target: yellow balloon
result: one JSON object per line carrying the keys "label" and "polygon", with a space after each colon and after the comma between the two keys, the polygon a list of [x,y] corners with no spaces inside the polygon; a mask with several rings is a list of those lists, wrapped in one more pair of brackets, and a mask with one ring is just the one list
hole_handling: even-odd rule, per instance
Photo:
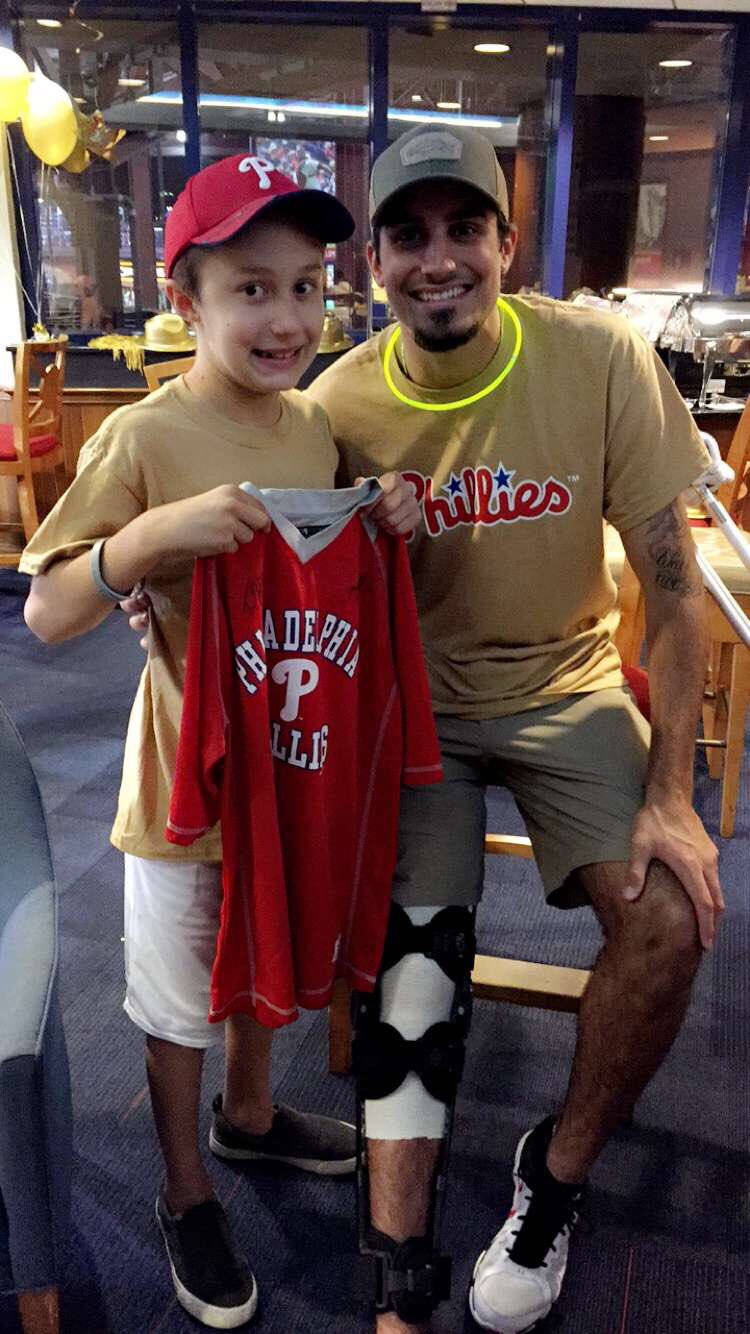
{"label": "yellow balloon", "polygon": [[77,142],[72,154],[61,164],[62,168],[70,172],[78,174],[84,171],[91,161],[91,156],[84,146],[81,142]]}
{"label": "yellow balloon", "polygon": [[31,74],[24,61],[12,50],[6,47],[0,47],[0,122],[13,122],[20,116],[26,104],[27,95]]}
{"label": "yellow balloon", "polygon": [[22,112],[21,119],[24,136],[29,147],[46,165],[55,166],[64,163],[74,150],[77,139],[77,126],[72,102],[68,94],[60,86],[36,73],[30,84],[26,109]]}

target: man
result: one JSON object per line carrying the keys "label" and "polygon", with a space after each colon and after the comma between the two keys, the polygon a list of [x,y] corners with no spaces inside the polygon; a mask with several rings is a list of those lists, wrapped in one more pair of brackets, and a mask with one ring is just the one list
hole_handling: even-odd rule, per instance
{"label": "man", "polygon": [[[540,297],[497,298],[517,245],[505,183],[490,143],[477,131],[427,124],[402,135],[375,163],[371,184],[369,260],[374,279],[384,287],[399,325],[346,354],[309,391],[328,411],[346,479],[396,468],[413,484],[425,522],[411,546],[412,566],[447,780],[440,786],[404,795],[391,928],[380,981],[379,1011],[362,1004],[358,1036],[371,1212],[363,1243],[378,1259],[377,1334],[422,1330],[447,1286],[437,1243],[433,1202],[467,1026],[471,914],[482,890],[485,785],[506,784],[525,818],[547,897],[556,906],[592,905],[605,939],[581,1008],[576,1053],[564,1106],[522,1138],[515,1158],[513,1210],[476,1265],[469,1302],[480,1326],[507,1334],[533,1328],[558,1297],[584,1183],[603,1145],[630,1111],[678,1032],[701,954],[711,943],[722,906],[715,849],[691,806],[693,747],[706,663],[701,586],[680,494],[705,468],[705,449],[671,381],[645,341],[621,317],[601,316]],[[646,598],[652,730],[639,715],[624,683],[612,637],[616,592],[604,560],[602,518],[617,526]]]}

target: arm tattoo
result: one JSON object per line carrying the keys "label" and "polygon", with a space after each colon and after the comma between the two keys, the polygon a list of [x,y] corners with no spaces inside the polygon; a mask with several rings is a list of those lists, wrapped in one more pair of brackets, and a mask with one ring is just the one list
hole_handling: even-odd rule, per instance
{"label": "arm tattoo", "polygon": [[647,549],[656,568],[655,582],[658,587],[682,597],[690,596],[695,591],[690,562],[684,551],[683,525],[677,506],[673,503],[660,511],[651,519],[646,530],[649,538]]}

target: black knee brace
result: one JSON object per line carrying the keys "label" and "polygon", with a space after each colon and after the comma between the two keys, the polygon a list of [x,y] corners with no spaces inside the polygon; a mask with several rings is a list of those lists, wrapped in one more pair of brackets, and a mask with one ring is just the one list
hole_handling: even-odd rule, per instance
{"label": "black knee brace", "polygon": [[409,1071],[415,1070],[432,1097],[451,1105],[462,1073],[472,1004],[471,975],[475,952],[474,914],[471,908],[449,907],[440,911],[424,926],[415,926],[402,907],[393,904],[391,910],[380,976],[408,954],[419,953],[435,961],[457,987],[449,1021],[433,1024],[418,1040],[408,1041],[393,1026],[380,1021],[381,998],[380,979],[373,993],[355,993],[353,1063],[359,1099],[375,1099],[386,1096],[398,1088]]}
{"label": "black knee brace", "polygon": [[[415,926],[401,907],[392,905],[379,981],[374,992],[353,994],[354,1037],[353,1063],[357,1084],[357,1197],[360,1252],[375,1264],[374,1298],[376,1311],[394,1310],[406,1322],[424,1321],[450,1293],[450,1258],[438,1253],[456,1092],[462,1072],[471,1013],[471,975],[475,951],[474,910],[455,906],[441,910],[424,926]],[[363,1116],[365,1100],[381,1098],[397,1090],[411,1070],[415,1071],[430,1094],[447,1105],[446,1134],[441,1142],[426,1237],[408,1239],[400,1244],[371,1227]],[[450,1020],[431,1025],[420,1038],[409,1042],[391,1025],[380,1021],[382,974],[410,953],[420,953],[434,960],[456,985]],[[372,1273],[368,1287],[372,1296]]]}

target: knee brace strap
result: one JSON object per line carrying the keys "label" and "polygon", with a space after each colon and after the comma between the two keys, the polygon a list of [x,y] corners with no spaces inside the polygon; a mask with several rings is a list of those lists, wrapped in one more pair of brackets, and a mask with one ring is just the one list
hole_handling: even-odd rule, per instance
{"label": "knee brace strap", "polygon": [[419,953],[435,961],[447,976],[456,983],[472,971],[476,946],[473,911],[469,908],[457,906],[446,907],[435,914],[428,923],[418,926],[413,923],[404,909],[399,904],[392,904],[380,972],[385,972],[401,960],[406,954]]}
{"label": "knee brace strap", "polygon": [[400,1243],[372,1229],[364,1252],[375,1260],[375,1306],[378,1313],[393,1309],[405,1323],[417,1323],[428,1319],[439,1303],[450,1296],[451,1264],[450,1257],[437,1254],[427,1238],[410,1238]]}
{"label": "knee brace strap", "polygon": [[433,1097],[447,1105],[454,1099],[463,1070],[468,1022],[462,1018],[434,1024],[418,1040],[408,1041],[390,1024],[372,1021],[359,1024],[353,1046],[353,1066],[357,1079],[359,1096],[366,1099],[382,1098],[394,1092],[412,1069],[418,1074],[424,1086]]}

